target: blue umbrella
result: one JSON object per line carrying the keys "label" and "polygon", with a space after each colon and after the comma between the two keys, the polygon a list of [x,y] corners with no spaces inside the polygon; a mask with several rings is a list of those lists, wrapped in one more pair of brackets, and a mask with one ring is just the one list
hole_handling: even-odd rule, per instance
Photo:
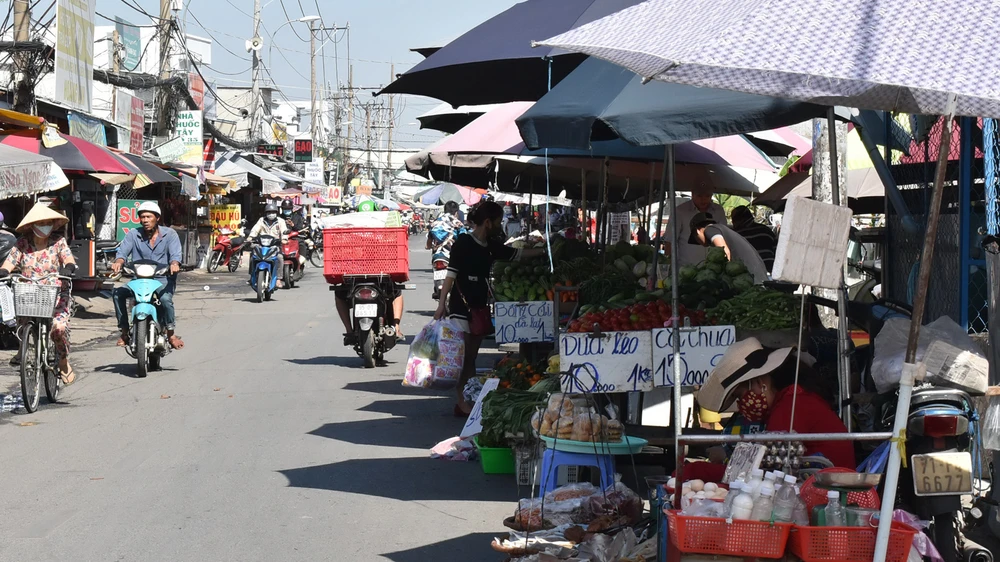
{"label": "blue umbrella", "polygon": [[[785,126],[824,115],[826,108],[808,103],[794,102],[763,96],[658,82],[643,85],[641,77],[623,67],[595,58],[589,58],[515,121],[528,148],[553,148],[592,149],[601,141],[620,139],[637,146],[655,146],[764,130]],[[662,157],[662,149],[655,151]]]}
{"label": "blue umbrella", "polygon": [[638,3],[642,0],[527,0],[516,5],[481,24],[432,54],[378,93],[425,95],[445,101],[455,106],[538,100],[548,89],[549,82],[556,84],[586,58],[559,50],[544,48],[532,48],[532,41],[551,37]]}

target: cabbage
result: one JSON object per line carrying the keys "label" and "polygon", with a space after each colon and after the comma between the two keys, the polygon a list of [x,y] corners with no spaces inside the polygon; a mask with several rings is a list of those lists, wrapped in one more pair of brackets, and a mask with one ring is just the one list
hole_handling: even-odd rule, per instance
{"label": "cabbage", "polygon": [[679,269],[679,278],[686,281],[693,280],[699,275],[699,271],[696,267],[692,266],[685,266]]}
{"label": "cabbage", "polygon": [[737,277],[747,272],[747,269],[743,263],[743,262],[735,258],[734,260],[725,265],[725,273],[732,277]]}
{"label": "cabbage", "polygon": [[696,282],[700,284],[714,282],[718,277],[717,273],[711,270],[706,268],[706,269],[698,273],[694,280]]}
{"label": "cabbage", "polygon": [[753,278],[750,274],[745,273],[734,278],[732,283],[733,289],[741,292],[749,289],[754,286]]}
{"label": "cabbage", "polygon": [[728,261],[726,254],[724,249],[719,247],[712,247],[708,252],[706,260],[710,263],[715,263],[725,265]]}
{"label": "cabbage", "polygon": [[636,263],[632,269],[632,273],[637,277],[642,277],[646,275],[647,266],[645,261],[641,261]]}

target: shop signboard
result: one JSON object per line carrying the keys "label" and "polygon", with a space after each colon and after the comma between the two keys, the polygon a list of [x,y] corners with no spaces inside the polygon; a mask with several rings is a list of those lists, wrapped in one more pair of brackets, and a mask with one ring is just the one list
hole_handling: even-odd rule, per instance
{"label": "shop signboard", "polygon": [[494,309],[496,340],[498,344],[515,343],[554,342],[554,328],[553,301],[530,301],[528,302],[495,302]]}
{"label": "shop signboard", "polygon": [[88,114],[92,111],[94,36],[94,28],[96,0],[57,0],[56,14],[57,24],[57,32],[55,54],[55,98],[62,104]]}
{"label": "shop signboard", "polygon": [[195,73],[188,73],[189,92],[200,110],[204,111],[205,107],[205,82],[199,74]]}
{"label": "shop signboard", "polygon": [[320,184],[325,184],[324,171],[324,159],[317,157],[311,162],[305,163],[304,179],[309,182]]}
{"label": "shop signboard", "polygon": [[325,197],[327,204],[338,206],[342,204],[342,188],[339,186],[331,186],[327,188]]}
{"label": "shop signboard", "polygon": [[207,135],[204,140],[203,155],[203,161],[205,165],[205,170],[209,172],[215,172],[216,149],[215,138]]}
{"label": "shop signboard", "polygon": [[144,103],[142,99],[120,90],[116,92],[114,120],[119,129],[119,149],[137,155],[141,156],[143,152],[144,130]]}
{"label": "shop signboard", "polygon": [[655,386],[673,386],[673,337],[680,337],[681,386],[698,386],[703,384],[728,349],[736,340],[735,326],[703,326],[677,329],[671,328],[660,328],[652,331],[652,363],[654,368],[653,377]]}
{"label": "shop signboard", "polygon": [[610,227],[609,234],[609,243],[612,244],[622,240],[629,240],[631,225],[631,215],[628,211],[621,213],[609,213],[609,223]]}
{"label": "shop signboard", "polygon": [[260,144],[257,148],[257,153],[275,156],[281,159],[284,159],[284,145],[278,144]]}
{"label": "shop signboard", "polygon": [[145,202],[144,200],[122,199],[117,199],[117,213],[116,211],[117,222],[116,239],[119,241],[123,240],[125,236],[130,230],[141,227],[138,215],[138,208],[141,203]]}
{"label": "shop signboard", "polygon": [[311,162],[313,159],[313,141],[310,139],[299,139],[294,141],[294,162]]}
{"label": "shop signboard", "polygon": [[365,195],[372,196],[374,188],[374,183],[370,180],[361,180],[357,178],[351,182],[355,187],[355,195]]}
{"label": "shop signboard", "polygon": [[185,153],[180,157],[179,162],[193,166],[201,166],[203,162],[203,126],[202,113],[200,110],[190,111],[191,110],[178,112],[177,123],[177,132],[178,136],[182,141],[185,147]]}
{"label": "shop signboard", "polygon": [[162,163],[178,162],[184,155],[186,151],[186,148],[183,140],[179,138],[174,138],[169,141],[156,147],[155,150]]}
{"label": "shop signboard", "polygon": [[141,57],[141,43],[140,28],[131,24],[117,16],[115,27],[118,33],[120,41],[124,49],[124,54],[121,63],[124,71],[129,72],[137,72]]}
{"label": "shop signboard", "polygon": [[210,222],[213,233],[223,228],[228,228],[234,232],[239,232],[241,217],[241,205],[210,205],[209,210]]}
{"label": "shop signboard", "polygon": [[477,435],[482,432],[482,413],[483,401],[488,394],[497,389],[500,382],[499,378],[487,378],[483,385],[473,408],[460,434],[460,438],[465,439]]}
{"label": "shop signboard", "polygon": [[584,393],[610,393],[640,391],[648,391],[653,388],[652,359],[652,340],[650,331],[622,331],[597,334],[583,333],[561,334],[559,340],[561,384],[563,392]]}

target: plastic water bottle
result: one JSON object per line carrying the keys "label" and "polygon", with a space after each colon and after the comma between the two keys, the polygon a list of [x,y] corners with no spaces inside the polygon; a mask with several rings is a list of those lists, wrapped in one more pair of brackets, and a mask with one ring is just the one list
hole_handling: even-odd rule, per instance
{"label": "plastic water bottle", "polygon": [[770,521],[773,513],[773,498],[774,492],[772,488],[764,488],[760,490],[760,498],[755,502],[752,510],[750,519],[757,521]]}
{"label": "plastic water bottle", "polygon": [[744,487],[744,491],[748,493],[756,499],[757,492],[760,486],[763,481],[764,473],[763,469],[753,469],[750,478]]}
{"label": "plastic water bottle", "polygon": [[776,491],[776,482],[775,484],[776,477],[773,472],[768,472],[764,477],[763,481],[758,488],[754,498],[755,502],[762,494],[763,490],[769,490],[771,493],[772,498]]}
{"label": "plastic water bottle", "polygon": [[742,491],[744,483],[738,480],[735,480],[730,485],[729,492],[723,504],[723,512],[727,518],[731,516],[733,504],[736,498]]}
{"label": "plastic water bottle", "polygon": [[828,502],[824,509],[825,521],[825,526],[834,527],[842,527],[846,525],[844,509],[840,502],[840,492],[832,490],[827,492]]}
{"label": "plastic water bottle", "polygon": [[796,480],[794,476],[788,475],[784,477],[784,481],[775,495],[774,504],[773,519],[778,522],[792,522],[797,504],[797,499],[794,486]]}
{"label": "plastic water bottle", "polygon": [[798,496],[796,499],[796,505],[793,512],[793,524],[800,526],[810,526],[810,520],[807,508],[804,502]]}
{"label": "plastic water bottle", "polygon": [[750,520],[755,506],[754,501],[747,489],[748,485],[744,485],[743,490],[737,495],[733,501],[729,517],[735,520]]}

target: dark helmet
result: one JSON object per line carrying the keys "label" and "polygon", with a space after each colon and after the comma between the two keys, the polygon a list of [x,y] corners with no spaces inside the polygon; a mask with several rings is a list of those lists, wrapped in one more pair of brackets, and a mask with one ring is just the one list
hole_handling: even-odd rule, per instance
{"label": "dark helmet", "polygon": [[278,208],[274,202],[268,201],[265,206],[264,211],[264,215],[271,213],[278,214]]}
{"label": "dark helmet", "polygon": [[284,211],[292,211],[293,209],[293,205],[292,201],[288,199],[284,199],[281,204],[281,210]]}

